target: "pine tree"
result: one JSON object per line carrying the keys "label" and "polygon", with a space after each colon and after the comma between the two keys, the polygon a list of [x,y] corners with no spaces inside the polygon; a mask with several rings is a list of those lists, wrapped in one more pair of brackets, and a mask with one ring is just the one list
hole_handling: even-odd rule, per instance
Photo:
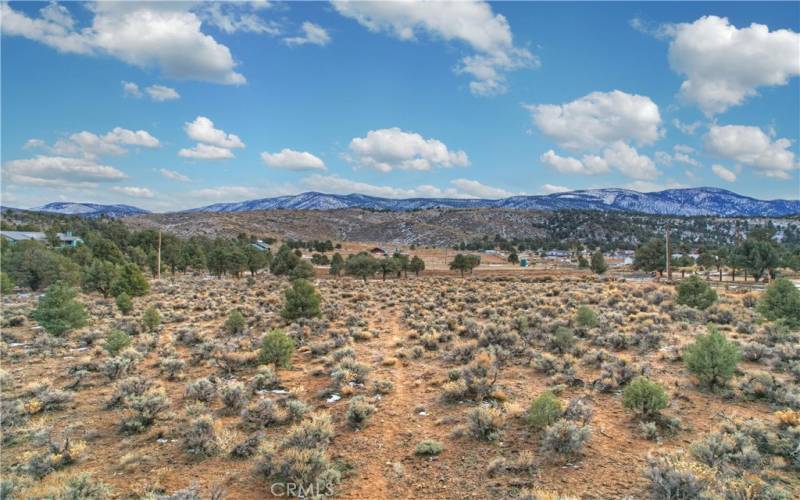
{"label": "pine tree", "polygon": [[94,259],[88,267],[84,270],[83,281],[83,286],[84,290],[89,292],[96,291],[101,293],[105,297],[109,297],[113,285],[118,276],[117,267],[112,263],[108,261],[102,261],[98,259]]}
{"label": "pine tree", "polygon": [[285,244],[281,246],[270,264],[270,269],[271,273],[277,276],[285,275],[289,275],[293,269],[297,266],[300,261],[300,257],[295,254],[288,245]]}
{"label": "pine tree", "polygon": [[117,296],[122,293],[126,293],[130,296],[145,296],[149,290],[149,285],[140,268],[135,263],[127,263],[119,267],[117,277],[112,284],[111,291],[112,295]]}
{"label": "pine tree", "polygon": [[77,294],[75,290],[66,283],[59,281],[48,287],[44,294],[39,300],[38,305],[31,315],[46,331],[54,335],[59,336],[71,330],[82,327],[88,324],[88,316],[83,305],[75,300]]}
{"label": "pine tree", "polygon": [[291,321],[301,318],[310,318],[320,316],[320,306],[321,298],[312,283],[304,279],[297,279],[292,282],[292,287],[286,290],[284,307],[281,314],[284,319]]}

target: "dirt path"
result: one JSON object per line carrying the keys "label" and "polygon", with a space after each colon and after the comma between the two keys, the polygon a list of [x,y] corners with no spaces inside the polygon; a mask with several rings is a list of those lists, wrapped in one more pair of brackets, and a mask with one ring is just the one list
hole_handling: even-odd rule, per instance
{"label": "dirt path", "polygon": [[360,458],[356,466],[355,476],[344,483],[339,493],[344,498],[396,498],[417,496],[409,489],[403,463],[409,460],[424,460],[414,456],[414,449],[421,436],[430,436],[436,426],[432,417],[418,414],[416,410],[422,402],[420,395],[420,386],[415,375],[417,371],[401,365],[402,361],[398,360],[392,365],[382,363],[394,357],[397,345],[405,340],[404,330],[400,322],[400,311],[396,308],[384,310],[379,316],[369,320],[369,330],[375,335],[372,339],[354,344],[358,360],[373,365],[373,370],[370,374],[370,380],[390,380],[395,388],[392,392],[382,397],[372,418],[373,424],[367,424],[362,430],[337,438],[336,447],[341,450],[350,449],[353,456],[351,446],[363,446],[363,452],[357,454]]}

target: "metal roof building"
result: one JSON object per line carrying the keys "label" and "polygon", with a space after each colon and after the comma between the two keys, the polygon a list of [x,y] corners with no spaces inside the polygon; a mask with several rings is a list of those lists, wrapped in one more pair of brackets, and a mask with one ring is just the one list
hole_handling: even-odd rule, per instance
{"label": "metal roof building", "polygon": [[[12,243],[15,243],[21,241],[40,241],[44,242],[48,239],[44,232],[23,231],[0,231],[0,237],[4,238]],[[80,237],[72,235],[71,231],[64,233],[57,233],[57,236],[64,246],[76,247],[79,244],[83,243],[83,241]]]}

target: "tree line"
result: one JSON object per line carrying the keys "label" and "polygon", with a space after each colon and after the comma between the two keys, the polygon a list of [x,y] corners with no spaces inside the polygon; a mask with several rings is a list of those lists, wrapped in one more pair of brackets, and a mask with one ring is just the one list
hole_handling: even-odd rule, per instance
{"label": "tree line", "polygon": [[[227,276],[240,277],[249,272],[252,277],[263,271],[293,279],[314,277],[314,265],[328,265],[332,276],[348,275],[365,279],[380,273],[384,279],[388,276],[407,276],[409,272],[418,275],[426,268],[421,257],[397,253],[384,259],[377,259],[366,253],[351,255],[345,260],[338,252],[329,257],[322,253],[314,253],[310,262],[302,257],[302,248],[328,253],[338,247],[329,240],[305,242],[294,240],[282,244],[275,253],[256,247],[256,237],[245,234],[232,238],[209,238],[201,235],[183,239],[167,232],[161,235],[160,270],[158,262],[158,231],[150,229],[134,230],[117,221],[108,219],[86,220],[75,218],[71,226],[58,218],[46,230],[46,235],[69,230],[82,237],[85,243],[73,248],[58,248],[57,241],[22,241],[14,243],[4,240],[0,241],[0,257],[3,291],[8,291],[17,286],[39,291],[58,281],[73,286],[80,286],[86,291],[116,297],[123,293],[133,297],[146,293],[146,273],[154,276],[163,273],[207,272],[217,277]],[[12,229],[35,230],[39,227],[17,226]]]}
{"label": "tree line", "polygon": [[[759,281],[766,277],[772,280],[777,278],[779,269],[784,268],[800,271],[800,245],[775,241],[775,228],[768,225],[752,229],[746,238],[733,244],[701,247],[695,260],[688,256],[684,251],[681,256],[670,255],[670,264],[672,268],[678,270],[696,266],[703,268],[708,274],[715,271],[720,282],[723,278],[723,270],[729,270],[732,281],[736,280],[737,274],[741,274],[745,282],[749,276],[755,281]],[[647,272],[656,272],[662,276],[666,269],[666,246],[664,238],[654,238],[639,246],[635,252],[634,267]],[[670,253],[677,253],[673,249]]]}

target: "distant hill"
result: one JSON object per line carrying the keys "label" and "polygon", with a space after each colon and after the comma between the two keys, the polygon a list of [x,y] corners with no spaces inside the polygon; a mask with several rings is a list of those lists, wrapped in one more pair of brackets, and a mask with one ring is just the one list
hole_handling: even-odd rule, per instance
{"label": "distant hill", "polygon": [[[631,212],[655,215],[686,216],[718,216],[777,217],[800,214],[800,200],[760,200],[717,188],[702,187],[698,188],[674,189],[647,193],[617,188],[582,190],[535,196],[517,196],[501,199],[419,198],[399,199],[384,198],[357,194],[342,195],[308,192],[302,194],[229,203],[220,203],[187,210],[181,213],[202,212],[244,212],[264,210],[329,210],[353,208],[399,212],[443,208],[493,208],[542,211],[579,210],[614,212]],[[90,203],[57,202],[30,209],[35,211],[92,217],[103,215],[117,218],[150,213],[146,210],[127,205],[106,205]]]}
{"label": "distant hill", "polygon": [[190,210],[188,212],[241,212],[257,210],[290,209],[299,210],[326,210],[346,208],[360,208],[373,210],[404,211],[439,208],[506,208],[528,210],[554,211],[567,209],[636,212],[646,214],[692,216],[705,215],[728,216],[780,216],[800,214],[800,200],[761,200],[740,195],[723,189],[705,187],[701,188],[674,189],[647,193],[617,188],[574,191],[536,196],[516,196],[497,200],[487,199],[419,198],[401,199],[380,198],[358,194],[340,195],[309,192],[296,195],[252,200],[233,203],[220,203]]}
{"label": "distant hill", "polygon": [[781,239],[787,238],[794,242],[800,241],[800,218],[755,217],[733,218],[718,216],[689,217],[645,214],[620,211],[567,210],[543,211],[500,208],[456,209],[447,208],[410,211],[377,211],[354,208],[331,210],[272,210],[229,212],[183,212],[143,215],[122,219],[126,225],[139,229],[160,229],[179,236],[234,237],[242,233],[282,239],[374,242],[403,245],[448,246],[495,238],[530,240],[525,246],[537,248],[557,242],[567,245],[569,241],[579,241],[591,248],[601,245],[611,248],[632,249],[642,242],[663,235],[664,227],[669,225],[675,238],[691,246],[700,243],[710,245],[729,244],[746,235],[754,227],[772,223]]}
{"label": "distant hill", "polygon": [[60,214],[67,215],[78,215],[84,217],[98,217],[104,215],[114,218],[117,218],[150,213],[149,211],[132,206],[123,204],[107,205],[91,203],[59,202],[54,202],[39,207],[31,208],[30,211],[34,211]]}

